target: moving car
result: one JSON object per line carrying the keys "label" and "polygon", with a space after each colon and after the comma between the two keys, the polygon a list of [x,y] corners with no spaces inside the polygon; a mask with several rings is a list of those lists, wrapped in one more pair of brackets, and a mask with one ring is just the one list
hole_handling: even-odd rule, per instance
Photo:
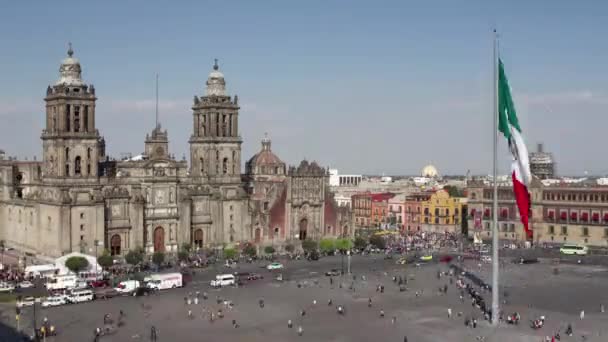
{"label": "moving car", "polygon": [[277,262],[274,262],[266,266],[267,270],[272,270],[283,269],[284,267],[281,263]]}
{"label": "moving car", "polygon": [[94,297],[93,291],[89,290],[74,290],[76,291],[72,291],[72,293],[67,296],[67,301],[70,303],[78,303],[82,302],[91,301],[95,298]]}
{"label": "moving car", "polygon": [[587,255],[588,253],[588,249],[586,246],[580,245],[576,245],[564,244],[560,249],[560,253],[566,255]]}
{"label": "moving car", "polygon": [[36,286],[31,282],[29,281],[23,281],[18,284],[19,289],[20,288],[32,288]]}
{"label": "moving car", "polygon": [[140,287],[140,282],[136,280],[127,280],[119,283],[117,287],[114,289],[121,294],[134,294],[135,290]]}
{"label": "moving car", "polygon": [[66,296],[60,295],[59,296],[55,296],[47,297],[41,304],[43,308],[47,308],[50,307],[63,305],[67,304]]}
{"label": "moving car", "polygon": [[35,304],[35,298],[30,296],[31,297],[26,297],[21,300],[22,301],[17,302],[17,307],[21,307],[32,306]]}
{"label": "moving car", "polygon": [[433,257],[432,255],[424,255],[419,258],[421,262],[422,261],[432,261]]}
{"label": "moving car", "polygon": [[341,275],[341,274],[340,270],[335,269],[331,269],[330,271],[325,272],[325,275],[328,276],[337,276]]}
{"label": "moving car", "polygon": [[236,280],[234,275],[230,274],[219,274],[221,275],[216,275],[216,279],[215,279],[210,282],[210,286],[213,287],[219,287],[226,286],[235,285]]}

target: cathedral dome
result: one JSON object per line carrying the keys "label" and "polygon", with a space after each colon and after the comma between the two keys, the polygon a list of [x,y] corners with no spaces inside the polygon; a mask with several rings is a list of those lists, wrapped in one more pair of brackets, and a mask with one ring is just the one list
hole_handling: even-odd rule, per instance
{"label": "cathedral dome", "polygon": [[219,71],[218,61],[219,60],[215,59],[215,63],[212,70],[209,75],[206,84],[207,85],[206,90],[206,95],[209,96],[215,95],[218,96],[225,96],[226,92],[225,85],[226,85],[223,73]]}
{"label": "cathedral dome", "polygon": [[423,168],[421,173],[422,177],[433,178],[438,177],[439,174],[437,170],[433,165],[429,164]]}
{"label": "cathedral dome", "polygon": [[285,164],[282,160],[271,151],[271,141],[266,135],[262,142],[262,147],[261,151],[254,155],[247,163],[247,172],[254,174],[284,174]]}
{"label": "cathedral dome", "polygon": [[60,79],[56,83],[56,85],[79,86],[85,85],[81,77],[81,66],[79,60],[73,56],[74,52],[70,42],[68,52],[67,50],[68,57],[63,60],[60,69]]}

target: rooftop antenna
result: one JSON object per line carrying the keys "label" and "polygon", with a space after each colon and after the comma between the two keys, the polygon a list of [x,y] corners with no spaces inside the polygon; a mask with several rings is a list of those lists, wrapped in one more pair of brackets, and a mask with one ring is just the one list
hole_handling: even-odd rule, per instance
{"label": "rooftop antenna", "polygon": [[160,127],[159,126],[159,120],[158,101],[158,82],[159,76],[157,72],[156,77],[156,91],[155,108],[156,124],[156,128]]}

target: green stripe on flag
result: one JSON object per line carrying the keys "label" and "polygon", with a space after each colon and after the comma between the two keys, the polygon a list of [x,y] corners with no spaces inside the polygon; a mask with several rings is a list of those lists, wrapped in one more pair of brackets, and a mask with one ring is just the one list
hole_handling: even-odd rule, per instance
{"label": "green stripe on flag", "polygon": [[504,70],[504,66],[501,60],[499,58],[499,68],[498,91],[498,107],[499,111],[498,116],[498,130],[503,133],[508,140],[511,136],[510,126],[511,126],[521,132],[516,113],[515,107],[513,102],[507,77]]}

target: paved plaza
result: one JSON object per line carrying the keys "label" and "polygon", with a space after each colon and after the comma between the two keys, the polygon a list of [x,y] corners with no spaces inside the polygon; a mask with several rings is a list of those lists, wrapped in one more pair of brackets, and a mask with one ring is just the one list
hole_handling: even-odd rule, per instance
{"label": "paved plaza", "polygon": [[[116,329],[112,335],[102,337],[100,341],[149,341],[151,326],[158,328],[158,341],[372,341],[403,341],[405,335],[410,341],[476,341],[478,336],[486,336],[485,341],[540,341],[560,327],[564,341],[580,341],[583,334],[590,341],[606,341],[608,334],[608,314],[600,313],[600,303],[608,303],[608,294],[605,290],[608,279],[608,272],[604,267],[561,265],[559,274],[553,274],[553,264],[518,265],[507,263],[502,274],[502,281],[508,294],[505,312],[519,311],[523,322],[518,326],[502,325],[496,329],[489,326],[467,298],[462,304],[455,285],[449,285],[448,276],[437,279],[437,270],[448,271],[446,264],[396,265],[393,260],[383,260],[380,256],[372,257],[354,256],[352,262],[352,270],[357,279],[334,277],[333,286],[323,273],[332,268],[341,268],[341,257],[326,257],[317,262],[298,261],[286,262],[285,282],[274,281],[270,273],[255,264],[240,266],[243,271],[256,270],[267,277],[238,288],[209,289],[207,283],[215,274],[213,268],[197,273],[193,282],[183,289],[169,290],[147,297],[123,297],[55,308],[37,310],[38,325],[45,315],[58,329],[60,335],[48,341],[92,341],[94,328],[103,326],[103,315],[109,312],[115,319],[121,309],[126,313],[125,325]],[[183,298],[196,291],[207,292],[210,298],[188,306]],[[484,277],[489,277],[489,266],[467,261],[464,265]],[[536,332],[529,327],[528,321],[540,315],[547,316],[546,326]],[[392,279],[393,275],[409,277],[408,291],[402,293]],[[33,309],[27,308],[20,327],[31,332]],[[476,329],[465,328],[464,316],[475,317],[481,322]],[[5,308],[2,319],[14,326],[14,308]],[[208,311],[217,312],[222,307],[226,317],[210,322]],[[563,329],[568,322],[574,325],[574,337],[564,337]],[[232,310],[216,302],[217,297],[234,302]],[[336,313],[337,304],[345,307],[347,315],[341,316]],[[449,287],[447,295],[439,294],[438,288],[446,283]],[[386,286],[383,294],[375,290],[378,284]],[[585,320],[579,320],[580,309],[586,311]],[[453,318],[447,318],[447,308],[452,308]],[[265,303],[264,309],[257,303],[262,297]],[[298,337],[297,329],[301,325],[303,335]],[[287,328],[288,319],[293,321],[293,328]],[[485,300],[490,302],[490,293],[484,293]],[[368,308],[368,298],[372,298],[372,307]],[[380,318],[380,310],[385,311],[385,318]],[[238,329],[233,326],[233,319],[238,323]],[[188,318],[188,310],[192,311],[192,318]]]}

